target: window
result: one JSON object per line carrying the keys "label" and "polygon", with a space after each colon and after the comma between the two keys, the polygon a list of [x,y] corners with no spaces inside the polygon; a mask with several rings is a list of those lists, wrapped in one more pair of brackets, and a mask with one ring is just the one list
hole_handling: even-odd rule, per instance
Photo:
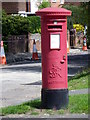
{"label": "window", "polygon": [[64,4],[64,0],[60,0],[60,4]]}
{"label": "window", "polygon": [[52,0],[52,2],[56,2],[56,0]]}

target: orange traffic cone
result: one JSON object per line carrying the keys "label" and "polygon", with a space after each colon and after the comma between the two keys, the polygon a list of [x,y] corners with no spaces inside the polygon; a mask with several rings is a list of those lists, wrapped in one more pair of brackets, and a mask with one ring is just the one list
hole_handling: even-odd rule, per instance
{"label": "orange traffic cone", "polygon": [[37,52],[35,40],[34,39],[33,46],[33,51],[32,56],[32,60],[38,60],[39,58],[38,57],[38,53]]}
{"label": "orange traffic cone", "polygon": [[67,53],[69,54],[70,53],[69,49],[69,45],[67,40]]}
{"label": "orange traffic cone", "polygon": [[82,50],[85,51],[87,51],[87,48],[86,37],[84,37],[83,42],[83,46]]}
{"label": "orange traffic cone", "polygon": [[0,64],[4,65],[5,63],[6,65],[6,58],[3,45],[3,41],[1,41],[0,52]]}

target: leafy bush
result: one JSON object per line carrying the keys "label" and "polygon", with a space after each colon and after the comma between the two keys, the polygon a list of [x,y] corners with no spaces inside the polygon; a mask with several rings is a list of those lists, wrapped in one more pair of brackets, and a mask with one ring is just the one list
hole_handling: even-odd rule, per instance
{"label": "leafy bush", "polygon": [[3,18],[2,19],[2,32],[4,36],[13,35],[23,34],[27,34],[28,30],[29,23],[26,18],[24,18],[20,16],[7,16]]}
{"label": "leafy bush", "polygon": [[41,26],[40,21],[40,17],[34,16],[29,17],[27,18],[29,22],[29,32],[32,33],[38,33],[36,32],[41,33]]}
{"label": "leafy bush", "polygon": [[45,0],[43,0],[43,1],[39,6],[38,8],[41,9],[45,8],[50,7],[50,2],[49,2]]}
{"label": "leafy bush", "polygon": [[84,33],[84,26],[80,24],[73,24],[73,28],[76,29],[76,32],[83,31]]}
{"label": "leafy bush", "polygon": [[4,11],[3,13],[2,18],[2,32],[3,36],[14,35],[18,35],[27,34],[29,31],[31,33],[40,32],[40,18],[35,16],[27,17],[18,16],[6,15]]}
{"label": "leafy bush", "polygon": [[[2,36],[4,36],[3,39],[3,41],[7,41],[8,40],[8,36],[11,35],[23,35],[23,34],[27,35],[29,33],[27,32],[34,33],[39,32],[40,34],[41,30],[40,23],[40,18],[36,16],[32,16],[28,17],[17,16],[7,15],[4,10],[2,13]],[[8,44],[9,43],[5,42],[4,47],[5,47],[5,51],[7,51]]]}

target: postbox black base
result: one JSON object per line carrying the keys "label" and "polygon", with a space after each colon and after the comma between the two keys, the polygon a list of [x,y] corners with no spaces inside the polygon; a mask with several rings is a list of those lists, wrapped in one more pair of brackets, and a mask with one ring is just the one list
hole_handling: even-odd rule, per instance
{"label": "postbox black base", "polygon": [[59,89],[55,90],[52,90],[42,89],[41,94],[41,96],[42,108],[47,109],[57,109],[58,111],[58,109],[67,107],[68,103],[69,99],[68,101],[68,89],[61,89],[57,90]]}

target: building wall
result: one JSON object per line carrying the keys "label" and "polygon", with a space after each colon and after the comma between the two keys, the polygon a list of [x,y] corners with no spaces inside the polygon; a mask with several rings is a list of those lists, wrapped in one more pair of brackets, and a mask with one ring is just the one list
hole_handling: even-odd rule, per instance
{"label": "building wall", "polygon": [[2,2],[2,10],[3,8],[6,12],[6,13],[10,14],[19,12],[18,11],[18,2]]}
{"label": "building wall", "polygon": [[61,2],[67,5],[76,5],[78,6],[82,3],[78,2],[67,2],[70,0],[47,0],[51,3],[51,7],[62,7]]}
{"label": "building wall", "polygon": [[80,2],[65,2],[65,4],[70,5],[74,5],[78,6],[82,3]]}
{"label": "building wall", "polygon": [[[60,0],[51,0],[51,7],[59,7],[60,5]],[[55,1],[57,2],[54,2]]]}
{"label": "building wall", "polygon": [[18,2],[18,11],[26,11],[26,2]]}
{"label": "building wall", "polygon": [[[35,1],[32,0],[23,0],[23,2],[2,2],[2,8],[6,10],[5,11],[9,14],[19,13],[17,12],[21,11],[24,11],[34,13],[38,10],[38,5],[37,7],[38,0],[33,0]],[[51,7],[62,7],[62,5],[60,5],[60,1],[64,1],[65,4],[79,5],[80,5],[80,2],[68,2],[68,0],[47,0],[51,3]],[[26,5],[26,1],[27,1],[28,5]]]}
{"label": "building wall", "polygon": [[31,13],[35,13],[38,9],[38,4],[37,6],[38,1],[36,0],[30,0],[31,2]]}
{"label": "building wall", "polygon": [[2,2],[0,0],[0,12],[2,9]]}
{"label": "building wall", "polygon": [[32,53],[33,51],[33,40],[35,40],[36,44],[36,48],[38,52],[41,52],[41,34],[37,33],[33,34],[29,33],[28,36],[28,52]]}
{"label": "building wall", "polygon": [[[2,2],[2,7],[6,12],[8,14],[14,14],[19,12],[20,11],[26,11],[27,9],[26,10],[27,5],[26,7],[26,0],[25,1],[25,2]],[[26,12],[30,12],[31,8],[30,7],[30,2],[28,2],[28,11]],[[30,0],[28,0],[28,1],[29,1]]]}

